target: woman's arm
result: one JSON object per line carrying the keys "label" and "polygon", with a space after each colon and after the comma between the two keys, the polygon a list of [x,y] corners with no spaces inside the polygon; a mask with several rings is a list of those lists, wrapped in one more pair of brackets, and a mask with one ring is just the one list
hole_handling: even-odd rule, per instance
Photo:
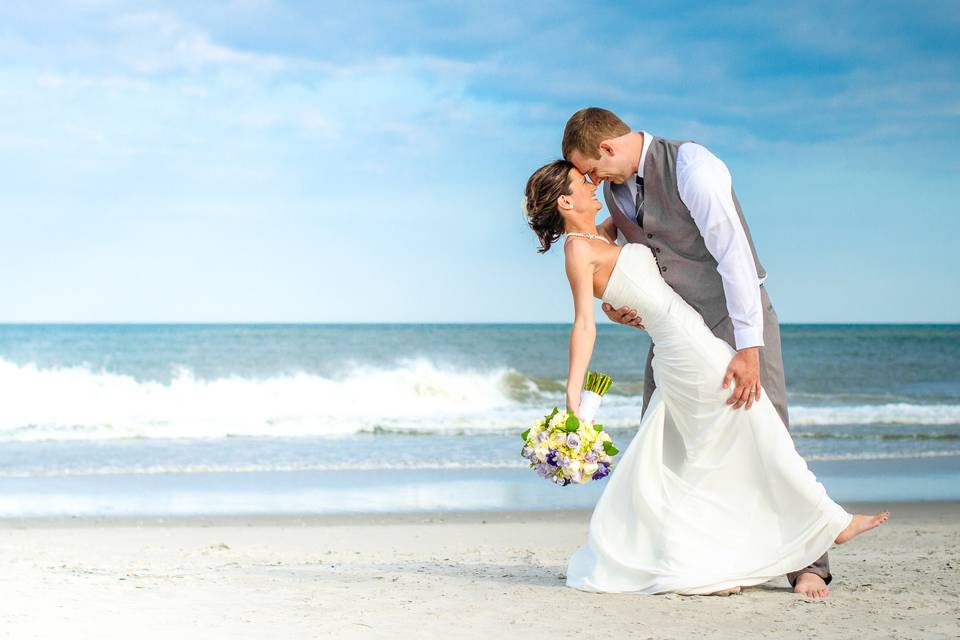
{"label": "woman's arm", "polygon": [[565,248],[566,262],[566,271],[573,295],[575,315],[570,338],[569,363],[566,398],[568,410],[578,412],[584,379],[592,354],[596,333],[594,313],[593,278],[593,252],[587,242],[577,240],[567,243]]}

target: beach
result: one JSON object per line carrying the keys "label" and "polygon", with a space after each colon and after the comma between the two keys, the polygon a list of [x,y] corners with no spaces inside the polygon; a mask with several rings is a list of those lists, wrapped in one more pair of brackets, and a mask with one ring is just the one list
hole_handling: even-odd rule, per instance
{"label": "beach", "polygon": [[830,551],[835,578],[828,601],[807,601],[791,592],[784,577],[726,598],[584,593],[564,586],[566,559],[585,539],[590,510],[566,510],[337,515],[146,518],[10,518],[0,521],[0,559],[5,569],[0,617],[0,638],[264,638],[489,637],[506,638],[599,636],[617,638],[794,638],[955,638],[960,636],[960,502],[915,502],[845,504],[846,509],[864,512],[891,509],[892,519],[877,530]]}

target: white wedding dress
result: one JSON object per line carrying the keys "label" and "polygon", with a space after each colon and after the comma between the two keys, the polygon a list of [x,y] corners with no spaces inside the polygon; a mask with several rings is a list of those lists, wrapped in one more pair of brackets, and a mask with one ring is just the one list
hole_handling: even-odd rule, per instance
{"label": "white wedding dress", "polygon": [[805,567],[821,556],[851,521],[852,515],[831,500],[797,451],[784,424],[765,394],[748,410],[725,404],[732,389],[722,389],[722,379],[735,350],[711,333],[700,315],[666,284],[648,247],[631,242],[622,248],[602,299],[615,307],[635,307],[654,344],[653,370],[656,388],[637,431],[617,463],[592,513],[587,541],[568,561],[566,585],[585,591],[609,592],[705,594],[734,587],[758,584]]}

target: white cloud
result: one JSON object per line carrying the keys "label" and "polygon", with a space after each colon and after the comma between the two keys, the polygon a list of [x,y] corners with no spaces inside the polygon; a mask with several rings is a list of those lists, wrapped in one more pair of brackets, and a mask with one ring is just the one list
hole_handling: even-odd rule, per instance
{"label": "white cloud", "polygon": [[237,66],[254,71],[271,73],[280,72],[295,67],[310,66],[307,61],[280,55],[241,50],[215,41],[209,33],[169,13],[155,12],[146,12],[121,15],[112,21],[112,27],[119,39],[115,42],[107,42],[102,45],[106,53],[113,53],[116,59],[140,73],[157,74],[180,70],[197,71],[209,66]]}

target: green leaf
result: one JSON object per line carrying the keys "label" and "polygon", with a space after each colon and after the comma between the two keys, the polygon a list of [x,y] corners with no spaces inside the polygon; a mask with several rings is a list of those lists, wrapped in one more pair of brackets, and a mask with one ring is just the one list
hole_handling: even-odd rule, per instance
{"label": "green leaf", "polygon": [[531,430],[529,427],[528,429],[523,432],[522,431],[521,437],[525,442]]}
{"label": "green leaf", "polygon": [[606,454],[612,456],[616,455],[620,451],[610,442],[606,440],[603,444],[603,448]]}
{"label": "green leaf", "polygon": [[557,407],[554,407],[552,412],[548,415],[544,417],[547,423],[555,416],[559,413]]}
{"label": "green leaf", "polygon": [[603,425],[601,424],[594,424],[594,430],[597,432],[601,432],[603,429]]}
{"label": "green leaf", "polygon": [[580,422],[578,418],[571,412],[568,416],[564,427],[564,431],[569,432],[573,432],[577,430],[580,426]]}

